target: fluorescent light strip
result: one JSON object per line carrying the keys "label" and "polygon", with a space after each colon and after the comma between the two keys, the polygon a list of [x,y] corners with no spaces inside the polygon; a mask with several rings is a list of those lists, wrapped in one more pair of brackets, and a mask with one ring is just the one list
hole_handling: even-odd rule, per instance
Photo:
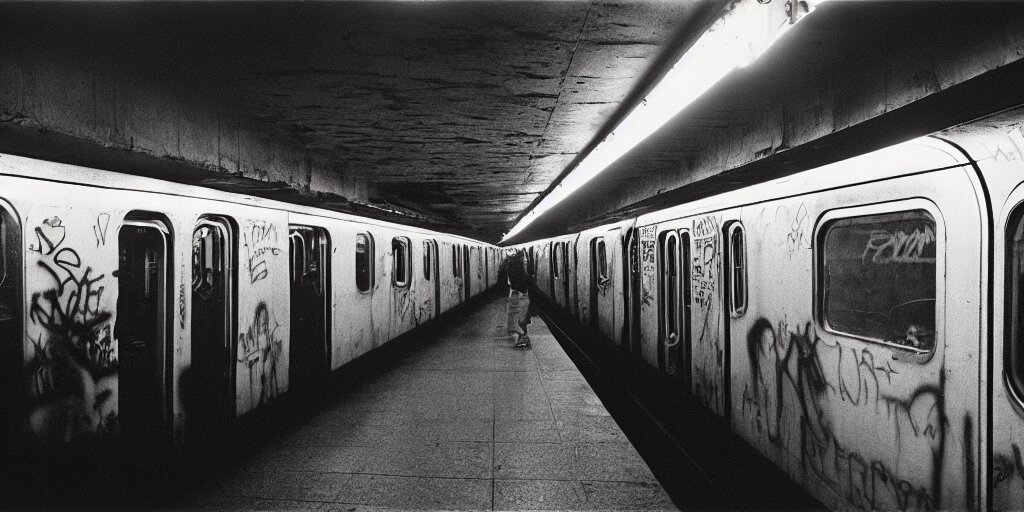
{"label": "fluorescent light strip", "polygon": [[[746,66],[755,60],[793,26],[777,6],[763,5],[754,0],[745,0],[736,4],[710,27],[655,86],[643,101],[632,110],[604,141],[599,144],[547,195],[503,237],[502,242],[516,235],[537,218],[580,188],[657,130],[735,69]],[[826,0],[808,1],[811,11]]]}

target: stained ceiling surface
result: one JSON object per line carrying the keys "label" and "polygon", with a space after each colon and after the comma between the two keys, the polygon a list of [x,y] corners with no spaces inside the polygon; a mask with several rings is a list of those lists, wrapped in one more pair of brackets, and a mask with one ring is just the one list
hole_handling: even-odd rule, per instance
{"label": "stained ceiling surface", "polygon": [[641,90],[653,67],[698,14],[706,17],[710,3],[667,1],[611,2],[493,2],[346,2],[319,4],[191,5],[185,10],[169,4],[149,39],[186,43],[171,56],[160,56],[164,62],[177,62],[181,72],[215,90],[273,131],[293,136],[335,162],[338,170],[373,184],[384,202],[435,220],[437,227],[494,243],[595,137],[631,94]]}

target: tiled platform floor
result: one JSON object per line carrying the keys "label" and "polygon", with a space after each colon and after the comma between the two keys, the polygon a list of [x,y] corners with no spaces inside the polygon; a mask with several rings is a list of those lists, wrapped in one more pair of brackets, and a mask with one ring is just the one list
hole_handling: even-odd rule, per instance
{"label": "tiled platform floor", "polygon": [[675,509],[670,499],[542,321],[536,318],[531,328],[532,350],[513,350],[504,331],[504,301],[499,298],[471,311],[465,318],[447,319],[449,324],[369,380],[363,382],[286,437],[268,442],[225,480],[198,490],[193,506],[204,508],[356,510],[389,508],[503,510],[536,509]]}

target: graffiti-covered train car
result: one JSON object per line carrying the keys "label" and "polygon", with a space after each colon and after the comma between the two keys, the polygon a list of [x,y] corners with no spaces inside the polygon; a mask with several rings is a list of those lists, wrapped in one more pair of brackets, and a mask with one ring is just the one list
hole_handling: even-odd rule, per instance
{"label": "graffiti-covered train car", "polygon": [[338,213],[183,185],[2,154],[0,161],[0,380],[4,439],[29,439],[49,447],[106,438],[161,445],[229,427],[232,421],[319,377],[430,320],[486,289],[482,254],[492,247],[469,239]]}
{"label": "graffiti-covered train car", "polygon": [[[1024,112],[1012,111],[926,137],[783,178],[683,204],[618,223],[524,246],[575,245],[576,303],[566,306],[559,289],[541,288],[576,317],[658,371],[678,379],[697,401],[722,418],[734,431],[831,508],[894,509],[1019,509],[1024,500],[1024,319],[1020,290],[1024,283]],[[567,264],[549,252],[539,252],[537,265],[547,269]]]}

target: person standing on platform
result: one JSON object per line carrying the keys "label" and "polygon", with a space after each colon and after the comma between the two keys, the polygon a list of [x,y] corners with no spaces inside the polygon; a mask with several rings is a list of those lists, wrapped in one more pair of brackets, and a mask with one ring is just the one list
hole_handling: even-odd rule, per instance
{"label": "person standing on platform", "polygon": [[529,296],[529,288],[532,283],[532,279],[527,270],[526,252],[521,250],[508,259],[507,271],[509,288],[509,295],[507,307],[507,331],[511,336],[514,343],[514,348],[521,349],[527,349],[531,347],[530,339],[527,333],[527,327],[531,322],[532,311]]}

